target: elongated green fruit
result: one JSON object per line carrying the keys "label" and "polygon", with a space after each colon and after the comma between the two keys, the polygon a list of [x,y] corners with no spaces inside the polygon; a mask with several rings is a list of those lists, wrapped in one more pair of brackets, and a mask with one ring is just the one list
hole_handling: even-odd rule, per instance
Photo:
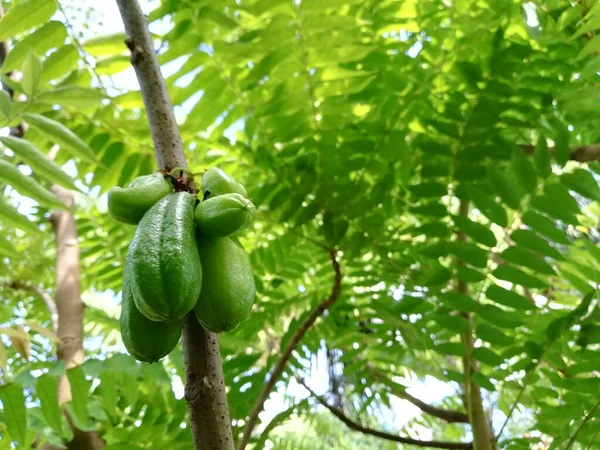
{"label": "elongated green fruit", "polygon": [[215,167],[211,167],[203,174],[202,181],[204,195],[204,199],[230,193],[236,193],[240,194],[244,197],[247,197],[247,192],[244,186],[238,182],[224,171]]}
{"label": "elongated green fruit", "polygon": [[249,316],[254,301],[256,289],[249,258],[241,244],[229,237],[212,239],[198,236],[198,247],[203,268],[203,284],[199,299],[194,309],[196,316],[201,324],[206,330],[217,333],[233,330],[245,319]]}
{"label": "elongated green fruit", "polygon": [[173,187],[170,181],[164,177],[160,172],[135,178],[127,188],[114,187],[108,191],[108,210],[111,216],[122,222],[132,224],[137,224],[151,207],[162,198],[173,191]]}
{"label": "elongated green fruit", "polygon": [[66,207],[55,195],[39,184],[32,178],[24,175],[13,165],[3,160],[0,160],[0,181],[6,182],[21,194],[37,201],[44,206],[55,207],[61,209],[66,209]]}
{"label": "elongated green fruit", "polygon": [[128,269],[126,267],[122,295],[121,314],[119,320],[121,334],[124,345],[130,354],[139,361],[151,363],[159,360],[171,352],[178,343],[183,325],[183,319],[169,322],[154,322],[147,319],[136,307],[131,293]]}
{"label": "elongated green fruit", "polygon": [[77,190],[73,179],[62,170],[58,165],[48,158],[32,143],[24,139],[9,136],[7,137],[0,137],[0,142],[9,148],[33,170],[43,177],[52,182],[71,189]]}
{"label": "elongated green fruit", "polygon": [[252,202],[236,192],[215,197],[211,197],[198,204],[195,211],[195,219],[197,227],[204,236],[213,237],[224,237],[242,230],[251,224],[254,218],[256,210]]}
{"label": "elongated green fruit", "polygon": [[202,269],[196,241],[194,221],[194,212],[195,200],[192,194],[186,192],[170,193],[150,208],[139,223],[129,248],[127,257],[129,262],[132,294],[136,306],[143,315],[154,321],[169,321],[183,318],[187,312],[192,310],[199,296],[202,284]]}

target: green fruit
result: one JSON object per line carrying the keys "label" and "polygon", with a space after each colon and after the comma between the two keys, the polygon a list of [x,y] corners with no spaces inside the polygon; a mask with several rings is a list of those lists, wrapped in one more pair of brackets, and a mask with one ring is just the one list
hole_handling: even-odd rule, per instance
{"label": "green fruit", "polygon": [[131,289],[136,306],[144,316],[153,321],[169,321],[183,318],[187,312],[192,310],[199,296],[202,284],[202,269],[195,236],[194,215],[195,200],[192,194],[185,192],[171,193],[160,200],[144,215],[137,228],[128,251],[131,279]]}
{"label": "green fruit", "polygon": [[256,210],[252,202],[236,192],[215,197],[211,197],[198,204],[195,211],[195,218],[196,224],[202,234],[209,237],[224,237],[242,230],[252,223]]}
{"label": "green fruit", "polygon": [[216,333],[233,330],[245,319],[249,316],[255,296],[255,284],[249,257],[240,243],[228,237],[212,239],[198,236],[198,247],[203,267],[203,284],[199,299],[194,309],[196,316],[203,327],[207,330]]}
{"label": "green fruit", "polygon": [[202,179],[202,183],[204,194],[204,199],[230,193],[236,193],[240,194],[244,197],[248,196],[245,187],[229,175],[219,168],[213,167],[207,170],[203,175]]}
{"label": "green fruit", "polygon": [[132,224],[137,224],[148,210],[158,201],[173,191],[172,183],[158,172],[153,174],[139,177],[133,180],[127,188],[114,187],[108,191],[108,210],[111,216],[122,222]]}
{"label": "green fruit", "polygon": [[147,319],[136,307],[131,294],[129,275],[126,267],[122,295],[122,306],[119,321],[122,340],[128,352],[139,361],[151,363],[159,360],[171,352],[178,343],[183,325],[183,319],[169,322],[154,322]]}

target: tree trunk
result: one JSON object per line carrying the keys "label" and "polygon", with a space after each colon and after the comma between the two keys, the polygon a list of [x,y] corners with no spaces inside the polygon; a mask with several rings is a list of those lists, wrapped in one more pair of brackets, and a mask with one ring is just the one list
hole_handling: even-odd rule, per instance
{"label": "tree trunk", "polygon": [[[80,290],[80,255],[77,238],[77,230],[74,216],[70,211],[54,210],[50,219],[55,232],[56,254],[56,271],[55,300],[58,313],[58,325],[57,334],[61,341],[57,351],[58,360],[64,362],[67,369],[75,367],[83,363],[84,359],[83,342],[83,327],[84,305],[81,299]],[[97,432],[86,432],[77,430],[69,415],[65,412],[74,433],[74,439],[66,445],[69,449],[94,450],[103,449],[106,445]],[[67,377],[63,375],[59,380],[58,399],[61,405],[72,399],[70,387]],[[70,209],[74,205],[73,192],[55,184],[51,189],[62,201]]]}

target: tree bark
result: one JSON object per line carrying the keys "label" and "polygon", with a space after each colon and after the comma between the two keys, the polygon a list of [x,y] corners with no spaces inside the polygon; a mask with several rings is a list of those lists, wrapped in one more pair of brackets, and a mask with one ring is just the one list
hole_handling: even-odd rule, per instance
{"label": "tree bark", "polygon": [[[189,412],[192,436],[196,450],[233,450],[233,441],[219,346],[219,335],[203,330],[192,311],[186,318],[183,333],[183,352],[186,377],[185,396]],[[117,0],[118,5],[127,36],[125,43],[131,52],[131,60],[139,82],[155,148],[155,156],[160,170],[170,170],[176,168],[187,168],[183,145],[170,98],[156,56],[146,19],[137,0]]]}
{"label": "tree bark", "polygon": [[[55,301],[58,315],[57,328],[57,334],[60,340],[57,352],[58,360],[64,362],[67,369],[75,367],[83,363],[84,359],[83,340],[83,328],[84,306],[80,292],[80,253],[78,244],[76,223],[73,215],[70,211],[62,210],[54,210],[50,219],[54,229],[56,248],[56,268]],[[69,449],[98,450],[105,448],[105,443],[98,433],[82,431],[77,429],[66,411],[64,411],[74,433],[74,439],[66,445]],[[71,391],[67,376],[63,375],[59,380],[58,393],[58,400],[61,405],[72,399]],[[53,185],[52,190],[69,209],[73,207],[74,203],[73,192],[57,185]]]}

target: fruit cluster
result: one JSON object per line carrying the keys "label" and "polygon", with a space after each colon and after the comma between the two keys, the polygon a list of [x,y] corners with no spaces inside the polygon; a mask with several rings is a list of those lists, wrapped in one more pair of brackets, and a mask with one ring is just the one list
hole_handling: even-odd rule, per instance
{"label": "fruit cluster", "polygon": [[130,354],[140,361],[154,363],[169,353],[178,343],[186,314],[193,310],[198,320],[206,330],[217,333],[233,330],[250,314],[255,295],[255,284],[249,257],[235,235],[252,223],[256,208],[247,197],[246,188],[220,169],[212,167],[202,175],[203,200],[198,202],[193,194],[185,191],[175,192],[172,176],[157,173],[137,178],[126,188],[114,187],[108,193],[108,211],[114,218],[125,223],[138,225],[128,250],[125,263],[120,326],[123,341]]}

